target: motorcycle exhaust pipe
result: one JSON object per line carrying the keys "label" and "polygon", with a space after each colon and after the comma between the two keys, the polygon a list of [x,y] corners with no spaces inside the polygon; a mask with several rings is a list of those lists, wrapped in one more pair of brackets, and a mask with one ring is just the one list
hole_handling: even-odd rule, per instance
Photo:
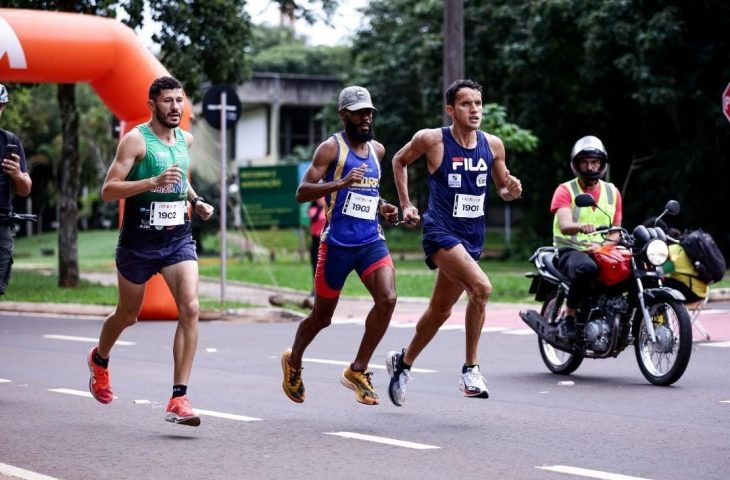
{"label": "motorcycle exhaust pipe", "polygon": [[570,353],[578,353],[576,347],[570,342],[558,336],[558,331],[557,327],[551,325],[535,310],[530,309],[519,312],[519,316],[528,326],[534,330],[539,337],[557,349]]}

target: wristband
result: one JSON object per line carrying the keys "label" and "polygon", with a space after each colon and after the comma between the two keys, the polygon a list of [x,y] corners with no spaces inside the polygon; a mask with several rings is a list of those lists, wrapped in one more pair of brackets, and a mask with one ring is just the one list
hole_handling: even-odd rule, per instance
{"label": "wristband", "polygon": [[193,207],[194,208],[195,208],[198,202],[205,202],[205,199],[202,197],[196,197],[192,199],[191,203]]}

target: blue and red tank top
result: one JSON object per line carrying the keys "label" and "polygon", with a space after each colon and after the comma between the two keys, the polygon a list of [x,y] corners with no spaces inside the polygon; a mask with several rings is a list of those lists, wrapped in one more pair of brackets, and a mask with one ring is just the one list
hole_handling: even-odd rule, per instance
{"label": "blue and red tank top", "polygon": [[449,127],[442,127],[444,152],[441,164],[437,170],[429,175],[428,182],[430,193],[428,207],[424,215],[424,229],[441,229],[461,239],[467,251],[475,252],[482,251],[486,227],[487,196],[493,159],[485,133],[477,130],[477,143],[475,148],[465,148],[455,140]]}
{"label": "blue and red tank top", "polygon": [[380,163],[372,142],[368,143],[369,149],[367,157],[361,157],[352,151],[342,131],[333,135],[338,144],[338,159],[328,169],[324,177],[325,182],[335,181],[346,177],[351,170],[366,163],[367,167],[363,180],[346,188],[327,194],[325,198],[327,204],[326,223],[321,236],[321,241],[334,245],[349,247],[365,245],[380,240],[385,240],[378,218],[379,186],[381,175]]}

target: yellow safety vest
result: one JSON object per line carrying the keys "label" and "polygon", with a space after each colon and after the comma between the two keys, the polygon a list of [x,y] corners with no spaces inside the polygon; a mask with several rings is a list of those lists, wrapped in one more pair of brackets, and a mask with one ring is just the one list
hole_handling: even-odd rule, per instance
{"label": "yellow safety vest", "polygon": [[[616,212],[617,190],[615,186],[611,183],[599,180],[600,190],[599,198],[597,204],[601,208],[581,207],[575,206],[575,197],[583,192],[577,178],[562,184],[566,186],[571,196],[571,207],[573,221],[579,223],[590,223],[597,226],[604,225],[611,225]],[[582,233],[571,235],[565,235],[560,231],[557,213],[554,217],[553,228],[553,246],[571,246],[577,248],[584,248],[588,246],[593,242],[600,241],[600,237]],[[608,213],[608,218],[604,212]]]}

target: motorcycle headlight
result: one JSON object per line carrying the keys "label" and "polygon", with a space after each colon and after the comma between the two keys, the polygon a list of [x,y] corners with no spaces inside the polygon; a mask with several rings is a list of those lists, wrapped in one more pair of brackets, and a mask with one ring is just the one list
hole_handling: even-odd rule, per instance
{"label": "motorcycle headlight", "polygon": [[649,242],[646,247],[646,255],[648,260],[652,265],[657,266],[663,265],[667,260],[669,256],[669,250],[667,244],[663,241],[658,239],[654,239]]}

